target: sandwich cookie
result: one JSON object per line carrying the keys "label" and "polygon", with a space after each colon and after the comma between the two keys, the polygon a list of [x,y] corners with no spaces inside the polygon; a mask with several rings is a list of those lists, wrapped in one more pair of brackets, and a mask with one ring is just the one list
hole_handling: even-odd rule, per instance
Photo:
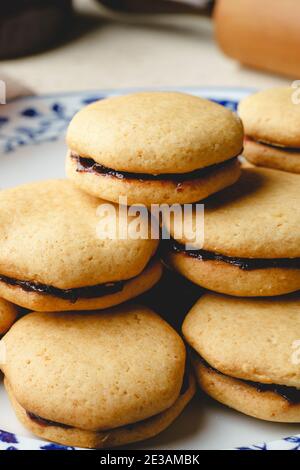
{"label": "sandwich cookie", "polygon": [[300,174],[300,104],[295,100],[299,99],[299,92],[292,88],[277,88],[261,92],[251,96],[242,101],[239,107],[239,112],[244,124],[246,136],[244,146],[244,155],[248,161],[258,166],[273,168],[279,170]]}
{"label": "sandwich cookie", "polygon": [[17,415],[24,426],[39,437],[67,445],[91,448],[108,448],[146,439],[158,434],[174,421],[194,395],[195,383],[191,373],[185,373],[186,354],[184,343],[176,332],[161,318],[148,308],[139,306],[126,306],[99,312],[32,313],[18,321],[3,339],[6,350],[6,362],[3,366],[6,387]]}
{"label": "sandwich cookie", "polygon": [[194,350],[193,359],[197,378],[202,389],[209,395],[221,403],[246,414],[264,420],[282,422],[300,422],[300,350],[299,346],[300,330],[300,298],[298,294],[274,299],[252,299],[228,297],[215,294],[206,294],[196,303],[187,316],[183,324],[183,334]]}
{"label": "sandwich cookie", "polygon": [[9,302],[3,299],[0,299],[0,335],[4,334],[13,324],[16,321],[18,313],[18,309],[16,306]]}
{"label": "sandwich cookie", "polygon": [[[0,296],[21,306],[33,310],[41,311],[72,310],[87,310],[104,308],[121,303],[142,293],[151,288],[160,278],[162,271],[161,264],[154,256],[159,241],[148,238],[119,237],[118,229],[126,231],[135,218],[123,216],[118,206],[111,206],[104,219],[97,214],[104,202],[79,190],[69,180],[49,180],[6,190],[0,192],[0,218],[1,222],[0,245]],[[110,232],[99,234],[99,223],[102,219],[108,227],[115,227],[111,237]]]}
{"label": "sandwich cookie", "polygon": [[[190,242],[185,235],[172,243],[166,259],[170,265],[193,282],[210,290],[226,294],[245,297],[258,296],[275,296],[300,290],[300,175],[291,174],[268,169],[244,167],[239,181],[229,190],[225,190],[213,197],[208,198],[205,202],[204,219],[204,243],[202,247],[195,243],[192,250],[186,250],[186,244]],[[174,237],[174,227],[171,226],[171,233]]]}
{"label": "sandwich cookie", "polygon": [[161,92],[149,92],[111,98],[93,103],[77,113],[70,124],[67,135],[67,141],[69,149],[67,160],[67,175],[80,188],[94,195],[113,202],[119,202],[119,197],[127,197],[127,204],[144,204],[148,206],[155,203],[186,203],[198,201],[232,184],[239,178],[240,169],[237,157],[242,151],[243,141],[243,128],[240,119],[229,110],[215,103],[193,96],[181,93]]}

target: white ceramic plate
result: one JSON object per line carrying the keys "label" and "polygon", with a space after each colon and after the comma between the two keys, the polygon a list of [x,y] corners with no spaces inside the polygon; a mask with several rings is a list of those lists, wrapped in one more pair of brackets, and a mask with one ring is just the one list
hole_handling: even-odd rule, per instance
{"label": "white ceramic plate", "polygon": [[[0,185],[1,189],[36,180],[49,178],[64,177],[64,164],[66,149],[64,138],[66,128],[74,113],[84,105],[95,100],[118,94],[125,93],[128,89],[116,92],[96,91],[22,98],[0,107]],[[259,450],[274,449],[300,449],[300,436],[295,436],[300,430],[300,425],[289,425],[269,423],[253,419],[218,404],[207,398],[197,396],[178,420],[170,428],[154,439],[131,447],[137,449],[211,449],[250,448]],[[35,439],[17,420],[2,386],[0,386],[0,430],[0,449],[50,449],[65,448]],[[235,110],[239,100],[252,90],[213,88],[180,90],[212,99]],[[282,438],[291,435],[295,437]],[[264,443],[252,446],[258,442]]]}

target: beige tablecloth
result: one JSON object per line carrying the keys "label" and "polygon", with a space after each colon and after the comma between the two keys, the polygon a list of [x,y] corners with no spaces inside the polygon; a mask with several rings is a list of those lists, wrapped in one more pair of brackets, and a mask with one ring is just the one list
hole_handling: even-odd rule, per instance
{"label": "beige tablecloth", "polygon": [[0,75],[4,72],[38,93],[86,89],[141,87],[155,88],[165,86],[185,86],[218,85],[262,88],[282,84],[288,84],[289,80],[244,68],[222,55],[214,43],[211,20],[189,16],[182,16],[133,17],[108,14],[93,0],[75,0],[76,7],[81,13],[73,28],[72,38],[59,47],[44,53],[25,58],[2,62],[0,69]]}

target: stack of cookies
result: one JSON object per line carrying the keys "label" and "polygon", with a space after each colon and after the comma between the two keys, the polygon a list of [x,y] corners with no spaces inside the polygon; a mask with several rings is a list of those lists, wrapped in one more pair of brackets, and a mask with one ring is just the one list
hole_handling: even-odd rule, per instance
{"label": "stack of cookies", "polygon": [[[243,166],[241,179],[233,186],[205,200],[205,227],[204,244],[191,251],[185,249],[187,241],[184,237],[173,241],[166,257],[167,263],[184,276],[196,284],[219,294],[207,293],[201,298],[188,314],[183,324],[183,333],[193,352],[193,361],[199,384],[206,393],[222,403],[251,416],[266,420],[286,422],[300,422],[300,370],[299,351],[300,337],[299,316],[300,296],[300,177],[297,170],[297,149],[285,146],[299,146],[300,107],[292,103],[292,91],[276,89],[246,99],[239,107],[246,127],[245,154],[248,159],[259,166],[270,167],[275,169],[260,168],[248,165]],[[280,120],[280,114],[289,124]]]}
{"label": "stack of cookies", "polygon": [[239,109],[240,116],[243,120],[246,133],[244,155],[248,161],[257,166],[271,168],[293,173],[300,174],[300,135],[299,131],[300,123],[300,115],[299,108],[300,100],[299,87],[291,88],[279,88],[271,89],[257,93],[247,98],[241,102]]}
{"label": "stack of cookies", "polygon": [[[188,366],[189,359],[182,338],[166,321],[147,306],[127,303],[159,284],[163,270],[162,262],[189,282],[208,290],[191,309],[183,322],[183,334],[190,348],[197,381],[206,393],[222,403],[251,416],[272,421],[299,422],[300,418],[300,319],[300,197],[298,168],[300,107],[292,109],[288,90],[274,90],[249,98],[239,107],[247,133],[245,140],[242,121],[229,110],[201,98],[180,93],[141,93],[95,102],[77,113],[70,124],[67,135],[68,151],[66,166],[68,179],[44,181],[0,192],[0,297],[0,333],[5,333],[6,360],[2,367],[7,391],[19,420],[36,435],[62,444],[91,448],[111,447],[150,438],[169,426],[183,410],[195,393],[194,377]],[[197,237],[193,245],[184,228],[179,236],[174,223],[165,227],[172,237],[165,249],[159,250],[160,240],[152,236],[148,210],[155,204],[166,205],[194,204],[194,211],[185,223],[196,227],[197,201],[205,202],[204,239]],[[146,209],[146,222],[142,236],[130,236],[132,226],[138,227],[137,206]],[[105,211],[109,237],[99,236],[99,218]],[[239,164],[244,143],[246,158],[257,166]],[[27,313],[11,327],[21,306]]]}
{"label": "stack of cookies", "polygon": [[[151,289],[162,277],[162,265],[158,255],[159,240],[151,238],[151,234],[141,237],[124,236],[136,217],[121,204],[143,204],[148,208],[153,203],[194,203],[236,183],[241,173],[238,157],[243,147],[243,128],[240,120],[230,111],[212,102],[179,93],[160,93],[156,92],[117,97],[95,103],[80,111],[71,122],[68,132],[67,180],[49,180],[0,192],[1,231],[0,236],[0,293],[8,319],[2,333],[14,322],[15,308],[9,301],[30,312],[15,323],[5,336],[6,360],[2,366],[6,388],[17,415],[22,423],[36,435],[65,445],[100,448],[115,446],[148,438],[161,432],[180,414],[196,391],[193,376],[189,370],[184,343],[178,334],[161,317],[145,306],[129,304],[118,306]],[[114,236],[99,237],[99,214],[110,205],[106,225],[117,228]]]}

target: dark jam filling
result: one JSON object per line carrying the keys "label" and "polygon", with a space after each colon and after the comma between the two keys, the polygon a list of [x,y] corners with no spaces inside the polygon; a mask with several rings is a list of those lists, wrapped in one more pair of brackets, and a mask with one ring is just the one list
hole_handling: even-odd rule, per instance
{"label": "dark jam filling", "polygon": [[272,384],[265,384],[232,377],[226,375],[214,368],[205,361],[202,357],[198,356],[205,367],[220,375],[234,379],[246,384],[256,389],[257,391],[262,393],[267,392],[272,392],[282,397],[291,404],[295,405],[300,403],[300,390],[296,388],[282,385]]}
{"label": "dark jam filling", "polygon": [[45,419],[35,414],[28,411],[26,411],[27,416],[32,420],[39,424],[39,425],[46,426],[53,426],[62,428],[67,429],[71,429],[72,427],[72,426]]}
{"label": "dark jam filling", "polygon": [[300,148],[298,147],[287,147],[272,143],[266,142],[252,138],[247,136],[245,139],[246,143],[248,141],[256,142],[255,143],[281,151],[293,153],[300,153]]}
{"label": "dark jam filling", "polygon": [[124,285],[124,281],[113,282],[109,283],[77,288],[71,289],[61,289],[51,286],[36,282],[19,280],[11,278],[6,276],[0,275],[0,281],[13,286],[17,286],[28,292],[33,292],[46,295],[49,295],[75,303],[79,299],[87,299],[100,297],[116,293],[122,291]]}
{"label": "dark jam filling", "polygon": [[235,157],[227,161],[187,173],[175,174],[153,174],[137,173],[118,171],[104,166],[96,162],[92,159],[82,157],[73,153],[70,156],[77,162],[77,171],[82,172],[93,173],[106,176],[114,177],[120,179],[127,179],[143,181],[173,181],[177,183],[182,183],[186,181],[197,179],[205,176],[215,169],[220,169],[226,167],[230,162],[234,161],[237,157]]}
{"label": "dark jam filling", "polygon": [[230,264],[239,268],[246,271],[250,271],[258,269],[277,268],[287,268],[300,269],[300,258],[296,258],[290,259],[291,258],[271,259],[254,259],[230,257],[212,252],[204,250],[186,250],[185,246],[173,240],[171,244],[171,248],[173,252],[179,253],[183,253],[193,258],[197,259],[201,261],[221,261]]}

